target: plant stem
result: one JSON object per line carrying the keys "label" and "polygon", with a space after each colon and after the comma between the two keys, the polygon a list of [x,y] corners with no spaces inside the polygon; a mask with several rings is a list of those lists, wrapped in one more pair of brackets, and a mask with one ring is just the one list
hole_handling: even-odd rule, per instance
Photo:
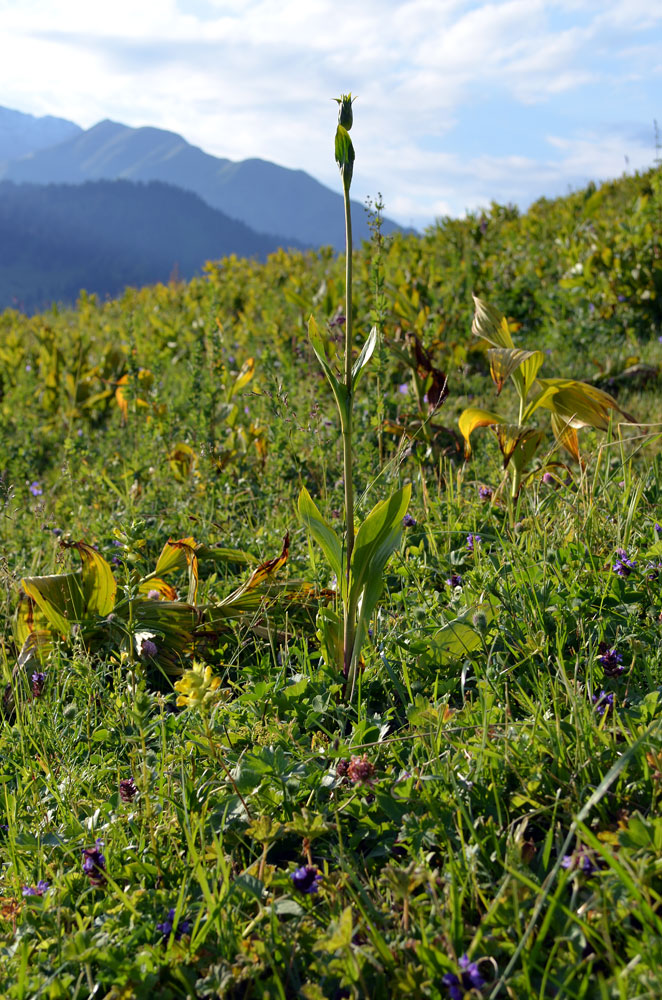
{"label": "plant stem", "polygon": [[352,243],[351,210],[348,187],[344,187],[345,222],[346,234],[346,293],[345,384],[347,391],[347,401],[346,418],[343,422],[343,453],[345,496],[347,565],[346,574],[349,579],[349,570],[354,543],[354,511],[352,465],[352,412],[353,408],[352,361],[353,330],[352,315]]}
{"label": "plant stem", "polygon": [[344,185],[345,226],[346,232],[346,283],[345,336],[345,384],[347,392],[347,400],[345,412],[341,416],[343,443],[343,459],[346,531],[346,586],[347,600],[344,606],[344,631],[343,635],[344,675],[346,682],[349,677],[353,654],[355,625],[352,610],[348,607],[350,570],[354,541],[354,506],[352,452],[352,412],[353,408],[352,361],[353,330],[352,325],[352,244],[351,211],[348,185]]}

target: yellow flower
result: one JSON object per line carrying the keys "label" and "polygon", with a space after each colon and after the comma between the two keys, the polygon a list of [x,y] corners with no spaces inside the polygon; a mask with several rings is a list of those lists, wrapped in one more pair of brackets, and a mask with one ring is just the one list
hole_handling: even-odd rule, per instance
{"label": "yellow flower", "polygon": [[200,708],[209,704],[215,699],[215,693],[221,682],[220,678],[212,675],[212,668],[202,663],[194,663],[192,669],[188,670],[174,685],[179,694],[176,702],[177,706],[186,706],[190,708]]}

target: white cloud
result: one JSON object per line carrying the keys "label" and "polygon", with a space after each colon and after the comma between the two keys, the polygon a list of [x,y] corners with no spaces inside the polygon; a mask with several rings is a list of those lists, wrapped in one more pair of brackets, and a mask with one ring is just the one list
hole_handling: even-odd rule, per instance
{"label": "white cloud", "polygon": [[[21,0],[21,4],[0,1],[0,31],[4,40],[0,82],[3,103],[29,112],[60,114],[87,127],[107,116],[131,125],[151,124],[177,131],[210,152],[235,159],[257,156],[305,170],[337,188],[339,180],[333,159],[334,95],[347,88],[358,94],[354,133],[358,159],[353,188],[359,197],[382,190],[390,210],[404,221],[422,223],[441,211],[456,213],[476,203],[476,198],[523,201],[609,170],[621,172],[626,151],[633,166],[646,165],[644,146],[625,150],[623,134],[606,122],[602,136],[577,138],[583,99],[588,100],[585,131],[595,128],[601,93],[610,93],[603,115],[623,119],[626,110],[614,108],[614,95],[631,85],[652,96],[650,78],[660,73],[662,8],[642,0],[379,0],[180,0],[115,0],[112,6],[77,0]],[[536,151],[522,158],[468,154],[456,143],[457,126],[496,94],[502,105],[504,137],[523,106],[541,108]],[[641,128],[651,110],[641,100],[628,113]],[[554,123],[545,129],[545,113],[554,108]],[[546,148],[544,138],[550,131],[555,137]],[[443,140],[447,153],[433,151]]]}

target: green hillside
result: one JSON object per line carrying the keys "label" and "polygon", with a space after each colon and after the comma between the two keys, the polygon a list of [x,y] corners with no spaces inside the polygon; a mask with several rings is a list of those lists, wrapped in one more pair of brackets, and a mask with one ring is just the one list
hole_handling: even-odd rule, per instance
{"label": "green hillside", "polygon": [[[347,578],[343,440],[329,382],[343,404],[345,260],[332,251],[271,254],[264,263],[232,257],[208,264],[203,277],[127,291],[108,303],[84,293],[74,310],[0,314],[0,518],[2,713],[0,732],[1,996],[9,998],[365,998],[652,998],[661,994],[662,596],[662,401],[662,176],[659,169],[518,210],[497,205],[463,220],[441,220],[424,235],[383,238],[373,212],[373,239],[354,254],[352,375],[355,543]],[[355,619],[363,641],[348,685],[346,609],[358,592]]]}

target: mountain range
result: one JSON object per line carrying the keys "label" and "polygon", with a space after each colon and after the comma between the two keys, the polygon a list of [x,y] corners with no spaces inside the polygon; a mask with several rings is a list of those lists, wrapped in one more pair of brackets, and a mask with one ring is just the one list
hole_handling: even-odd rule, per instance
{"label": "mountain range", "polygon": [[[256,158],[237,162],[209,155],[176,133],[151,127],[133,128],[107,119],[86,130],[66,119],[28,115],[0,107],[0,181],[3,187],[0,196],[0,236],[5,248],[0,258],[0,306],[29,302],[43,304],[45,292],[62,301],[71,302],[71,288],[76,284],[74,261],[80,260],[83,243],[89,248],[90,260],[117,253],[115,273],[130,274],[128,283],[142,284],[145,274],[156,275],[148,280],[165,280],[176,265],[183,277],[200,270],[205,260],[233,253],[263,257],[274,248],[332,246],[339,251],[345,248],[343,198],[305,173]],[[115,294],[116,287],[98,275],[90,288],[91,271],[88,266],[80,272],[80,286],[104,295]],[[356,243],[371,236],[364,206],[353,202],[353,230]],[[43,247],[52,246],[57,255],[44,279]],[[387,235],[400,227],[384,218],[383,232]],[[93,182],[123,182],[112,195],[106,183],[97,187]],[[67,275],[60,289],[56,275],[59,262]],[[125,232],[118,230],[117,215],[128,218]],[[185,204],[190,205],[191,225],[184,225]],[[158,201],[161,218],[157,227],[153,211]],[[42,290],[39,294],[28,294],[31,281]],[[141,197],[147,199],[143,212],[138,208]],[[183,202],[182,193],[198,200]],[[138,262],[135,249],[140,245],[142,256]],[[11,248],[21,249],[12,261]],[[161,183],[160,189],[150,189],[153,182]],[[21,272],[20,288],[13,283]]]}

